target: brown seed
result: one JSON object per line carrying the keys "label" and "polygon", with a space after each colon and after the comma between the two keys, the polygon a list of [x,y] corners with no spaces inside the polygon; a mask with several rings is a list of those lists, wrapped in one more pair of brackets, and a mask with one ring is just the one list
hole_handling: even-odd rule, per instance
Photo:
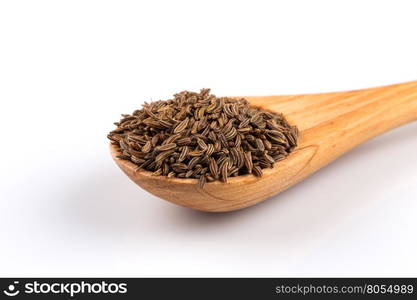
{"label": "brown seed", "polygon": [[264,156],[267,161],[272,164],[275,162],[274,158],[269,155],[266,153],[265,152]]}
{"label": "brown seed", "polygon": [[241,135],[239,134],[237,134],[236,137],[234,144],[235,147],[240,147],[241,145]]}
{"label": "brown seed", "polygon": [[214,158],[210,158],[209,162],[209,166],[210,172],[214,178],[218,178],[219,174],[218,166],[216,160]]}
{"label": "brown seed", "polygon": [[204,151],[194,150],[195,151],[190,151],[188,155],[192,157],[199,157],[203,155]]}
{"label": "brown seed", "polygon": [[164,145],[169,144],[174,142],[180,138],[180,134],[178,133],[173,135],[172,135],[167,138],[167,139],[163,141],[162,145]]}
{"label": "brown seed", "polygon": [[218,102],[216,101],[211,101],[210,105],[207,107],[206,111],[207,113],[211,113],[214,109],[215,110],[218,104]]}
{"label": "brown seed", "polygon": [[233,177],[233,174],[237,173],[239,169],[237,167],[233,167],[229,170],[228,174],[229,172],[229,176],[232,175]]}
{"label": "brown seed", "polygon": [[223,133],[219,133],[219,139],[222,146],[227,149],[229,147],[226,139]]}
{"label": "brown seed", "polygon": [[261,119],[261,113],[259,112],[257,112],[251,117],[250,122],[253,123],[258,123]]}
{"label": "brown seed", "polygon": [[274,160],[275,161],[277,162],[282,160],[286,158],[286,155],[281,154],[273,156]]}
{"label": "brown seed", "polygon": [[181,153],[178,159],[178,162],[182,162],[186,157],[189,151],[189,147],[187,146],[183,146],[181,152]]}
{"label": "brown seed", "polygon": [[200,173],[203,168],[202,167],[200,164],[197,164],[194,169],[192,175],[194,176]]}
{"label": "brown seed", "polygon": [[227,141],[231,140],[236,137],[238,132],[237,132],[236,128],[233,127],[225,134],[224,135]]}
{"label": "brown seed", "polygon": [[155,160],[156,162],[161,161],[161,162],[167,158],[167,157],[173,153],[174,153],[174,150],[170,150],[162,152],[156,156]]}
{"label": "brown seed", "polygon": [[159,140],[159,136],[158,135],[154,135],[156,136],[152,137],[151,141],[152,147],[156,147],[157,144]]}
{"label": "brown seed", "polygon": [[203,136],[207,136],[209,134],[210,130],[211,130],[209,126],[206,126],[204,130],[201,134]]}
{"label": "brown seed", "polygon": [[215,131],[210,131],[208,135],[209,140],[213,142],[216,142],[217,140],[217,135],[213,132]]}
{"label": "brown seed", "polygon": [[189,161],[188,165],[188,169],[193,169],[201,159],[201,157],[194,157]]}
{"label": "brown seed", "polygon": [[145,162],[145,160],[137,157],[133,155],[131,155],[130,158],[132,161],[133,162],[139,165]]}
{"label": "brown seed", "polygon": [[229,160],[227,158],[222,164],[220,168],[221,178],[223,182],[227,183],[228,171],[229,164]]}
{"label": "brown seed", "polygon": [[142,147],[142,151],[143,153],[147,153],[150,152],[152,146],[151,141],[147,141],[145,145]]}
{"label": "brown seed", "polygon": [[130,156],[124,155],[117,155],[116,157],[120,159],[126,160],[130,160]]}
{"label": "brown seed", "polygon": [[250,151],[244,153],[244,163],[247,169],[248,173],[252,173],[253,168],[252,157],[252,156]]}
{"label": "brown seed", "polygon": [[205,151],[207,149],[207,145],[202,139],[198,138],[197,139],[197,143],[202,150]]}
{"label": "brown seed", "polygon": [[152,173],[152,176],[158,176],[162,174],[162,169],[158,169]]}
{"label": "brown seed", "polygon": [[261,168],[258,166],[254,166],[253,169],[253,174],[258,177],[262,177],[263,173]]}
{"label": "brown seed", "polygon": [[170,168],[168,164],[166,163],[165,162],[162,166],[162,175],[167,176],[169,174],[170,170]]}
{"label": "brown seed", "polygon": [[206,152],[206,156],[210,157],[214,152],[215,150],[213,144],[208,144],[207,147]]}
{"label": "brown seed", "polygon": [[189,137],[184,137],[186,138],[182,138],[177,140],[177,144],[178,146],[182,146],[189,145],[191,142],[191,138]]}
{"label": "brown seed", "polygon": [[186,118],[178,124],[175,128],[173,132],[176,133],[182,132],[187,126],[189,121],[189,118]]}
{"label": "brown seed", "polygon": [[124,150],[128,150],[129,148],[129,144],[124,140],[126,139],[120,139],[119,141],[120,147]]}
{"label": "brown seed", "polygon": [[265,149],[270,150],[271,150],[272,146],[272,143],[266,139],[262,141],[264,142],[263,143],[265,147]]}
{"label": "brown seed", "polygon": [[203,189],[205,184],[206,184],[206,176],[201,176],[199,179],[199,183],[198,183],[200,188]]}
{"label": "brown seed", "polygon": [[187,168],[188,168],[186,164],[182,163],[175,163],[171,165],[172,168],[176,168],[180,170],[187,170]]}
{"label": "brown seed", "polygon": [[155,147],[155,150],[159,152],[175,149],[178,146],[174,143],[168,143],[170,144],[166,144],[159,146]]}
{"label": "brown seed", "polygon": [[167,128],[171,128],[172,126],[172,122],[170,122],[166,120],[164,120],[158,119],[159,124],[164,127]]}
{"label": "brown seed", "polygon": [[258,138],[256,139],[257,149],[262,152],[265,150],[265,147],[262,140]]}
{"label": "brown seed", "polygon": [[239,124],[238,128],[244,128],[248,126],[250,122],[250,119],[249,118],[244,120]]}
{"label": "brown seed", "polygon": [[237,131],[240,133],[246,133],[251,131],[251,128],[249,127],[245,127],[243,128],[239,128]]}
{"label": "brown seed", "polygon": [[[145,169],[153,163],[151,162],[155,162],[154,161],[153,159],[147,159],[144,163],[140,165],[141,170],[142,169]],[[150,167],[149,168],[150,170]]]}
{"label": "brown seed", "polygon": [[237,150],[235,148],[231,148],[230,150],[231,158],[231,164],[233,165],[237,165],[237,159],[238,161],[237,155],[238,157]]}

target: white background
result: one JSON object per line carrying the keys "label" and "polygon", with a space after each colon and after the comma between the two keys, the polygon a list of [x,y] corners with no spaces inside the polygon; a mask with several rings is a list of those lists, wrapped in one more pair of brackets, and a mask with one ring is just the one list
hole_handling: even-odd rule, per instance
{"label": "white background", "polygon": [[1,133],[0,168],[0,276],[417,276],[417,123],[409,124],[364,144],[296,186],[254,207],[233,213],[217,214],[202,213],[176,206],[150,195],[136,186],[118,169],[110,158],[106,136],[122,113],[130,113],[144,101],[169,98],[174,92],[211,87],[216,95],[292,94],[346,90],[417,80],[417,3],[413,1],[212,1],[1,1],[0,6],[0,123]]}

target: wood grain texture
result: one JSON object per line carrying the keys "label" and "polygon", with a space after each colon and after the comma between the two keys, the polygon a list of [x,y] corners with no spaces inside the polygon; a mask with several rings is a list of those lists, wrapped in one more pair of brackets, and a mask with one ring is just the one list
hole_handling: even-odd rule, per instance
{"label": "wood grain texture", "polygon": [[111,153],[114,160],[127,176],[142,188],[159,197],[177,204],[202,211],[220,212],[238,210],[255,204],[292,186],[353,148],[362,143],[393,128],[417,120],[417,81],[406,83],[376,88],[344,92],[303,95],[245,97],[253,105],[270,111],[283,113],[291,125],[297,125],[300,131],[299,146],[286,159],[275,164],[274,169],[264,169],[264,176],[260,178],[250,175],[230,178],[226,184],[221,182],[212,182],[205,185],[204,189],[198,188],[196,179],[186,179],[168,178],[161,176],[151,176],[151,172],[143,171],[137,171],[137,167],[129,161],[118,159],[115,147],[111,145]]}

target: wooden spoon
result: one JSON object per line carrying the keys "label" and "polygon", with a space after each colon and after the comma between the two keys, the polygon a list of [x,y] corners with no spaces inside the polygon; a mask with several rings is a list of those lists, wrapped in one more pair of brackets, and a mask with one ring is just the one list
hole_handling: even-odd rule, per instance
{"label": "wooden spoon", "polygon": [[294,185],[356,146],[391,129],[417,119],[417,81],[407,83],[368,89],[344,92],[282,96],[272,96],[246,97],[252,105],[274,112],[282,112],[290,124],[298,126],[300,133],[298,148],[285,159],[275,164],[273,169],[264,169],[264,174],[261,179],[251,175],[239,176],[228,179],[228,183],[216,182],[207,183],[202,190],[197,185],[197,179],[187,179],[169,178],[162,176],[151,176],[151,172],[143,171],[136,171],[137,166],[130,162],[116,158],[117,152],[115,147],[111,145],[111,154],[117,164],[131,180],[147,191],[159,197],[179,205],[203,211],[218,212],[233,211],[256,204]]}

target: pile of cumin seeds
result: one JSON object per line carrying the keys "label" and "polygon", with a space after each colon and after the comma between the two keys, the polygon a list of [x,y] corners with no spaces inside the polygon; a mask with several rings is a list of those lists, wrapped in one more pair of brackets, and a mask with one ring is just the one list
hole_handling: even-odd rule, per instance
{"label": "pile of cumin seeds", "polygon": [[211,182],[217,180],[227,182],[228,177],[250,174],[261,177],[263,168],[272,168],[274,163],[283,159],[297,147],[298,127],[289,125],[282,115],[261,110],[250,106],[248,100],[217,97],[210,93],[210,89],[202,89],[199,93],[184,91],[174,95],[173,99],[148,103],[143,104],[143,108],[135,111],[130,115],[122,115],[122,119],[114,124],[118,127],[109,133],[108,137],[114,145],[118,147],[119,153],[118,158],[128,160],[136,164],[138,168],[153,172],[153,175],[182,178],[193,178],[198,179],[198,184],[202,189],[206,182]]}

